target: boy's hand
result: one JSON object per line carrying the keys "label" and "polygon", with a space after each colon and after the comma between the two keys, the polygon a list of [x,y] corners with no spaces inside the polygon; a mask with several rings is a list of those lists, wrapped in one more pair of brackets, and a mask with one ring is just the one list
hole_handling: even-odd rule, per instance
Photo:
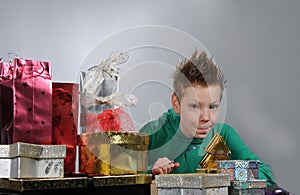
{"label": "boy's hand", "polygon": [[159,158],[155,163],[152,168],[152,174],[156,175],[161,174],[166,174],[170,173],[170,172],[178,167],[179,167],[179,163],[177,163],[171,160],[166,157],[162,157],[164,158]]}

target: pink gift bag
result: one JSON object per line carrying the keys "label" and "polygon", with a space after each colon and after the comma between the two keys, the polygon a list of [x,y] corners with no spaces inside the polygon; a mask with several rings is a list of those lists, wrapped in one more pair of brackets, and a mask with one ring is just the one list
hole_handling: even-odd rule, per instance
{"label": "pink gift bag", "polygon": [[13,68],[13,64],[10,60],[10,62],[0,62],[0,121],[1,133],[0,135],[1,139],[1,143],[7,143],[7,139],[8,135],[7,136],[8,130],[12,128],[13,110],[12,108],[13,104],[12,89],[8,86],[12,86]]}
{"label": "pink gift bag", "polygon": [[0,79],[1,91],[1,110],[2,114],[1,119],[1,144],[10,144],[18,142],[23,142],[39,144],[52,144],[52,86],[51,63],[49,62],[36,60],[24,59],[16,57],[12,62],[0,62],[0,71],[1,75]]}

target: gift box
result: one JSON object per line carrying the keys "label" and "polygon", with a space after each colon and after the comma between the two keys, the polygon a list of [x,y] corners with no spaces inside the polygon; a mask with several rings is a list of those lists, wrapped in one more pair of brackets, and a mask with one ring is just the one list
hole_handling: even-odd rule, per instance
{"label": "gift box", "polygon": [[148,158],[148,148],[149,140],[148,135],[137,132],[117,132],[110,131],[106,132],[85,133],[77,135],[77,142],[79,150],[79,169],[80,173],[91,175],[113,175],[136,174],[143,172],[147,170]]}
{"label": "gift box", "polygon": [[217,166],[221,171],[221,173],[228,174],[230,175],[230,180],[247,180],[258,179],[258,171],[260,163],[260,161],[258,160],[223,160],[219,161],[216,161]]}
{"label": "gift box", "polygon": [[214,174],[192,173],[186,174],[166,174],[156,175],[155,178],[157,190],[158,195],[170,195],[170,194],[174,195],[193,194],[197,194],[224,195],[228,195],[228,188],[230,185],[229,175],[225,174]]}
{"label": "gift box", "polygon": [[75,83],[70,83],[54,82],[52,83],[53,95],[53,105],[52,130],[53,144],[66,145],[66,157],[64,160],[64,171],[66,175],[70,173],[75,172],[76,156],[76,147],[77,143],[76,136],[78,133],[78,118],[79,106],[78,102],[79,98],[79,84]]}
{"label": "gift box", "polygon": [[43,178],[64,177],[64,159],[66,155],[66,149],[65,145],[42,145],[26,143],[18,142],[14,144],[0,145],[0,178]]}
{"label": "gift box", "polygon": [[239,180],[234,180],[230,181],[229,194],[232,195],[254,195],[265,195],[267,186],[266,180],[262,180],[256,179],[258,180],[249,180],[245,181]]}
{"label": "gift box", "polygon": [[109,57],[98,65],[93,66],[84,71],[81,71],[80,78],[80,133],[90,133],[102,131],[134,131],[134,125],[130,115],[122,108],[135,106],[137,103],[137,99],[133,94],[121,93],[119,91],[120,74],[117,65],[119,65],[126,62],[129,56],[128,52],[121,52],[113,51]]}

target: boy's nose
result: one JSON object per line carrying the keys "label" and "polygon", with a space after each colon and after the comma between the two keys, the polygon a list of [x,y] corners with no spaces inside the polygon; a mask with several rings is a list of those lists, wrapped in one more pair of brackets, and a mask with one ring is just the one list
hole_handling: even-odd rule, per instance
{"label": "boy's nose", "polygon": [[210,120],[210,115],[209,110],[205,109],[203,110],[201,110],[200,115],[200,120],[201,122],[205,122]]}

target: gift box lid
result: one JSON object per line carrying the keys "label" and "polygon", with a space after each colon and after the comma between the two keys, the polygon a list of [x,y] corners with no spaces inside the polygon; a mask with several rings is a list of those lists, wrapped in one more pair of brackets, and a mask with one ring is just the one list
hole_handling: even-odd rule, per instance
{"label": "gift box lid", "polygon": [[227,169],[232,168],[248,168],[252,169],[255,168],[259,168],[260,162],[259,160],[220,160],[216,162],[219,168]]}
{"label": "gift box lid", "polygon": [[155,177],[156,183],[156,187],[159,188],[199,188],[201,189],[213,187],[223,187],[230,186],[230,182],[229,175],[225,174],[216,174],[194,173],[188,173],[186,174],[166,174],[156,175]]}
{"label": "gift box lid", "polygon": [[233,187],[235,189],[242,189],[259,188],[265,188],[267,187],[267,183],[266,180],[258,179],[254,180],[234,180],[230,181],[231,187]]}
{"label": "gift box lid", "polygon": [[134,132],[119,132],[110,131],[106,132],[102,132],[88,133],[79,134],[77,138],[78,145],[89,145],[108,144],[143,144],[148,145],[149,143],[149,136],[146,134],[133,131]]}
{"label": "gift box lid", "polygon": [[18,157],[37,158],[65,158],[66,156],[66,146],[64,145],[45,145],[33,144],[29,143],[17,142],[17,143],[5,145],[0,145],[0,158],[13,158]]}

